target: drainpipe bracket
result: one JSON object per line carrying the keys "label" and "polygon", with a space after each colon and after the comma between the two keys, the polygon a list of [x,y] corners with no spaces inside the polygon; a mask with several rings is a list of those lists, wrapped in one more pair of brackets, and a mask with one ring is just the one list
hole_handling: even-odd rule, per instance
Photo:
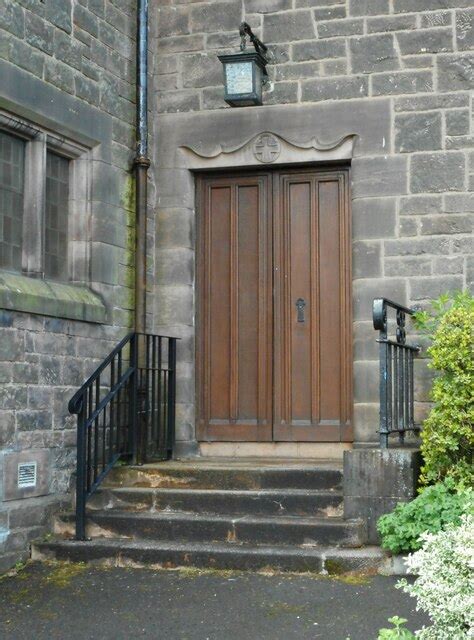
{"label": "drainpipe bracket", "polygon": [[147,168],[151,166],[151,162],[149,158],[145,156],[140,155],[134,158],[134,165],[137,166],[142,166]]}

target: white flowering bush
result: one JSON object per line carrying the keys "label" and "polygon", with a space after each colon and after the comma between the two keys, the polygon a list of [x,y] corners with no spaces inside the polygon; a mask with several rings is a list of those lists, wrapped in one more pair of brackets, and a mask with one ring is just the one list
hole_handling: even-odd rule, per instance
{"label": "white flowering bush", "polygon": [[424,640],[465,640],[474,638],[474,517],[472,513],[461,516],[461,525],[448,525],[444,530],[434,534],[426,533],[422,534],[423,548],[408,556],[407,565],[411,571],[418,575],[414,583],[410,585],[404,578],[396,585],[417,599],[416,608],[427,612],[432,622],[431,627],[425,627],[415,633],[416,638]]}

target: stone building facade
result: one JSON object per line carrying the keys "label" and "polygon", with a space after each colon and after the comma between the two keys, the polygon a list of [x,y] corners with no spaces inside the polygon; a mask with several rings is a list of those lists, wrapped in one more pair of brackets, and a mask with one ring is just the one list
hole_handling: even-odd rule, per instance
{"label": "stone building facade", "polygon": [[[446,291],[472,287],[474,275],[473,238],[474,176],[472,91],[474,87],[474,11],[469,0],[223,0],[210,3],[196,2],[161,3],[157,16],[156,119],[158,130],[155,163],[158,180],[157,218],[160,231],[157,237],[157,322],[175,328],[190,338],[187,356],[182,352],[183,375],[188,375],[187,398],[181,397],[181,424],[178,439],[193,440],[195,431],[194,376],[195,297],[194,188],[189,170],[262,165],[252,157],[231,159],[231,151],[265,130],[299,146],[300,156],[289,163],[311,161],[303,152],[312,140],[321,148],[354,133],[355,141],[351,159],[354,424],[356,443],[373,443],[378,419],[378,352],[371,320],[372,298],[384,296],[407,305],[421,305]],[[222,86],[222,69],[216,55],[239,51],[238,22],[246,20],[271,51],[270,81],[264,92],[264,107],[226,110]],[[420,420],[426,408],[427,370],[419,361],[416,381],[417,415]],[[283,153],[275,164],[285,164]]]}
{"label": "stone building facade", "polygon": [[[370,317],[372,298],[385,296],[405,304],[421,304],[447,290],[472,287],[474,276],[473,238],[474,170],[472,93],[474,86],[474,11],[469,0],[150,0],[150,90],[149,109],[151,157],[148,228],[148,330],[170,332],[181,337],[178,353],[177,455],[277,454],[280,443],[197,443],[196,430],[196,253],[195,177],[200,173],[325,164],[349,167],[352,234],[352,322],[354,443],[365,446],[375,441],[378,417],[377,347]],[[0,270],[0,569],[26,557],[29,540],[48,531],[50,514],[69,498],[70,480],[75,458],[75,419],[67,413],[67,399],[132,325],[133,307],[134,187],[131,171],[135,141],[135,2],[128,0],[0,0],[0,131],[25,145],[30,171],[49,152],[69,159],[69,214],[66,277],[42,278],[41,252],[34,242],[23,246],[21,268]],[[232,109],[223,102],[222,67],[216,55],[239,50],[238,25],[244,19],[268,46],[272,60],[262,106]],[[270,163],[259,160],[251,151],[256,137],[268,131],[279,143],[281,156]],[[39,479],[36,490],[17,489],[17,463],[36,461]],[[287,442],[280,455],[308,456],[312,446]],[[421,365],[416,377],[419,415],[423,415],[425,373]],[[30,178],[24,202],[35,202],[36,187]],[[312,447],[313,455],[331,455],[327,444]],[[42,228],[33,205],[28,220]],[[343,451],[338,442],[332,449],[336,456]]]}
{"label": "stone building facade", "polygon": [[[2,0],[0,6],[0,114],[2,134],[20,138],[28,149],[47,136],[48,153],[53,136],[58,140],[58,152],[69,155],[69,186],[68,273],[64,278],[46,279],[27,272],[28,248],[24,246],[22,270],[2,269],[0,277],[0,361],[0,568],[8,567],[28,555],[28,541],[49,531],[51,514],[70,494],[71,475],[75,464],[76,418],[68,414],[67,401],[133,324],[134,185],[130,170],[135,146],[135,3],[128,0],[115,2],[33,1]],[[37,462],[37,488],[17,489],[17,463]],[[27,185],[32,194],[24,193],[24,217],[32,215],[26,203],[39,197],[41,187]],[[23,170],[38,175],[45,155]],[[76,150],[70,157],[69,147]]]}

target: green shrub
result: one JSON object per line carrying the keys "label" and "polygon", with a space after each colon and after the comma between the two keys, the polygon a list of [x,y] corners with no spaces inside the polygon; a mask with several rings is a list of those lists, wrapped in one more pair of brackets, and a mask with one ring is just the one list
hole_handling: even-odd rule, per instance
{"label": "green shrub", "polygon": [[450,523],[460,524],[462,514],[472,511],[474,502],[472,489],[455,490],[454,479],[447,478],[444,482],[425,488],[420,495],[410,502],[398,504],[392,513],[384,515],[378,520],[377,527],[382,539],[382,546],[394,553],[406,553],[417,550],[421,547],[420,535],[425,532],[437,533]]}
{"label": "green shrub", "polygon": [[379,634],[377,640],[415,640],[415,635],[410,631],[403,626],[407,621],[406,619],[395,616],[387,620],[394,626],[392,628],[388,628],[380,629]]}
{"label": "green shrub", "polygon": [[474,516],[464,515],[459,526],[452,524],[436,534],[425,533],[422,537],[422,548],[408,557],[408,568],[418,576],[412,585],[402,579],[396,586],[417,599],[416,609],[427,612],[432,624],[417,631],[415,636],[421,640],[466,640],[474,638],[474,591],[473,584],[474,554]]}
{"label": "green shrub", "polygon": [[420,312],[416,314],[415,321],[418,327],[428,333],[432,342],[427,352],[430,358],[429,367],[439,372],[433,383],[431,398],[434,404],[423,426],[421,433],[423,462],[420,481],[421,485],[429,485],[450,476],[458,483],[471,487],[474,479],[473,453],[474,447],[474,298],[468,293],[458,293],[453,296],[442,296],[432,304],[432,313]]}

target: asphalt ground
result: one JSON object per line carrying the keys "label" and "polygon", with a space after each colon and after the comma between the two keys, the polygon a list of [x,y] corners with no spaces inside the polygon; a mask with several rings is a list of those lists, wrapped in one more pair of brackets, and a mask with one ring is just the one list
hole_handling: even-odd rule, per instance
{"label": "asphalt ground", "polygon": [[378,576],[329,577],[313,575],[262,574],[249,572],[205,571],[186,569],[176,571],[129,568],[96,568],[80,564],[47,564],[31,563],[13,575],[0,578],[0,640],[120,640],[141,638],[165,640],[308,640],[376,640],[380,628],[386,626],[388,617],[398,615],[409,620],[407,626],[412,630],[420,628],[428,620],[415,610],[415,600],[394,587],[397,578]]}

